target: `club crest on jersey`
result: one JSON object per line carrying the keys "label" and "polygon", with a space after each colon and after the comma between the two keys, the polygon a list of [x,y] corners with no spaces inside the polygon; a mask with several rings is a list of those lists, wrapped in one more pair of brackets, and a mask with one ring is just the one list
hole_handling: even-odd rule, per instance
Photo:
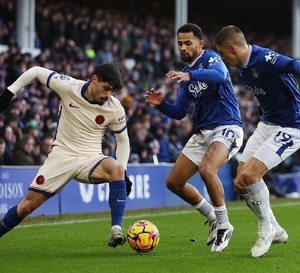
{"label": "club crest on jersey", "polygon": [[208,87],[207,83],[203,82],[197,81],[197,85],[195,84],[189,84],[188,88],[190,93],[195,97],[198,97],[196,96],[202,92],[202,91],[207,89]]}
{"label": "club crest on jersey", "polygon": [[269,61],[273,64],[274,64],[276,63],[278,54],[273,52],[269,52],[266,56],[265,54],[265,58],[266,62],[270,62]]}
{"label": "club crest on jersey", "polygon": [[95,122],[99,125],[103,124],[105,120],[105,117],[102,115],[97,115],[95,119]]}
{"label": "club crest on jersey", "polygon": [[217,57],[210,57],[208,61],[209,65],[211,65],[215,63],[218,63],[219,62],[219,58]]}

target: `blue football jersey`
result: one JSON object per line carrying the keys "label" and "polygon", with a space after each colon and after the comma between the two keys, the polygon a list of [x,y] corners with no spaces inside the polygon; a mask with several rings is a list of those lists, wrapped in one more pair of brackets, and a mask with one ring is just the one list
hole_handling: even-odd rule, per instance
{"label": "blue football jersey", "polygon": [[174,105],[164,100],[158,107],[159,110],[166,115],[172,118],[180,120],[185,117],[192,104],[194,104],[194,110],[192,118],[194,124],[197,132],[203,129],[212,129],[218,126],[225,125],[236,125],[241,126],[241,118],[237,99],[234,92],[230,76],[227,68],[217,53],[212,50],[204,50],[199,58],[195,62],[194,64],[185,66],[182,71],[190,73],[190,81],[186,82],[181,82],[177,97]]}
{"label": "blue football jersey", "polygon": [[249,60],[241,69],[241,80],[247,87],[258,99],[263,114],[261,120],[269,124],[279,125],[283,127],[287,127],[300,128],[300,95],[295,78],[293,74],[300,74],[300,61],[294,60],[286,56],[281,55],[267,48],[263,48],[255,45],[250,46],[251,51]]}

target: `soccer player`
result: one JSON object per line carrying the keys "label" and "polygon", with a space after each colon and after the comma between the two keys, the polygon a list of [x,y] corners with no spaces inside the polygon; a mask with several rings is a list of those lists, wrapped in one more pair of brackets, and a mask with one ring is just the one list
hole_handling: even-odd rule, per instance
{"label": "soccer player", "polygon": [[[196,130],[185,146],[174,165],[166,181],[166,185],[171,191],[190,204],[209,220],[209,235],[207,241],[208,245],[212,244],[211,252],[220,252],[226,249],[233,233],[234,228],[229,221],[226,207],[223,187],[217,173],[220,167],[226,163],[232,156],[236,154],[242,145],[243,133],[238,103],[227,68],[217,53],[211,50],[203,50],[204,44],[202,31],[200,27],[191,22],[180,27],[177,31],[177,45],[183,61],[188,64],[180,71],[170,71],[165,75],[170,79],[179,81],[179,88],[178,95],[174,104],[165,100],[162,92],[152,89],[146,92],[145,97],[147,102],[157,106],[162,113],[174,119],[180,120],[184,118],[192,105],[194,104],[193,122]],[[205,184],[213,206],[187,181],[198,171]]]}
{"label": "soccer player", "polygon": [[[113,247],[124,244],[126,239],[122,233],[122,222],[127,196],[131,189],[131,183],[126,174],[126,170],[130,149],[126,123],[125,112],[119,101],[113,96],[114,92],[122,88],[122,81],[120,71],[116,64],[110,63],[99,64],[89,82],[84,81],[60,74],[42,67],[32,67],[24,73],[0,95],[0,113],[8,107],[13,96],[22,88],[37,80],[58,94],[62,98],[58,118],[58,124],[52,150],[32,181],[25,197],[18,206],[10,208],[0,223],[0,238],[15,227],[27,216],[51,197],[57,193],[72,179],[84,183],[97,184],[109,182],[109,203],[111,210],[111,232],[108,242],[108,246]],[[117,143],[116,156],[118,160],[102,154],[101,141],[108,126],[114,131]]]}
{"label": "soccer player", "polygon": [[300,126],[300,94],[293,74],[300,74],[300,61],[279,54],[270,49],[248,44],[243,33],[238,27],[231,25],[221,29],[215,37],[215,44],[222,59],[231,66],[240,68],[241,80],[259,101],[262,115],[256,129],[253,134],[248,140],[238,167],[235,185],[246,201],[247,205],[251,208],[258,218],[259,224],[258,238],[251,252],[253,257],[260,257],[268,251],[272,243],[284,243],[289,239],[286,231],[278,225],[270,207],[269,191],[262,178],[266,172],[276,166],[300,148],[300,136],[299,132]]}

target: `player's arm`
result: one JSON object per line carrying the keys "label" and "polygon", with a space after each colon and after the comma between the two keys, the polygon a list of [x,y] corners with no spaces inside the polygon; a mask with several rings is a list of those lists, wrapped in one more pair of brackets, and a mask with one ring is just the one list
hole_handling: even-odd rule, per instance
{"label": "player's arm", "polygon": [[190,76],[190,80],[201,81],[203,81],[209,83],[223,83],[227,78],[228,71],[223,61],[218,57],[213,57],[206,68],[201,68],[189,72]]}
{"label": "player's arm", "polygon": [[111,123],[111,128],[115,136],[117,144],[116,147],[116,159],[121,163],[125,170],[127,169],[127,164],[129,159],[130,151],[130,144],[127,129],[126,120],[126,116],[124,108],[120,107],[118,111],[116,112],[115,117],[115,121]]}
{"label": "player's arm", "polygon": [[281,73],[300,74],[300,61],[298,60],[293,59],[285,56],[279,55],[280,56],[278,59],[278,69],[280,73]]}
{"label": "player's arm", "polygon": [[124,177],[124,178],[126,185],[126,190],[127,196],[131,193],[132,183],[127,175],[127,165],[130,153],[130,144],[126,124],[124,128],[119,131],[114,131],[114,134],[116,138],[117,145],[116,150],[116,159],[121,163],[125,170]]}
{"label": "player's arm", "polygon": [[114,131],[114,133],[116,140],[117,144],[116,151],[116,158],[122,165],[125,169],[126,171],[130,152],[130,144],[128,135],[127,126],[124,127],[124,128],[119,131]]}
{"label": "player's arm", "polygon": [[171,118],[179,120],[183,119],[188,111],[192,102],[191,98],[187,96],[187,95],[184,90],[185,83],[181,82],[180,87],[175,103],[173,104],[164,99],[162,92],[151,89],[150,91],[146,91],[146,96],[145,94],[146,102],[147,102],[157,106],[157,109],[160,111],[165,115]]}
{"label": "player's arm", "polygon": [[300,61],[291,58],[277,53],[272,51],[268,51],[266,56],[266,51],[265,51],[260,54],[260,58],[263,60],[262,64],[264,65],[264,69],[266,73],[273,74],[275,73],[280,74],[286,73],[293,74],[300,74]]}
{"label": "player's arm", "polygon": [[47,85],[48,80],[54,72],[45,68],[36,66],[29,69],[20,76],[12,85],[8,86],[4,92],[0,95],[0,112],[4,111],[9,105],[12,98],[19,90],[37,80],[41,82],[42,84]]}

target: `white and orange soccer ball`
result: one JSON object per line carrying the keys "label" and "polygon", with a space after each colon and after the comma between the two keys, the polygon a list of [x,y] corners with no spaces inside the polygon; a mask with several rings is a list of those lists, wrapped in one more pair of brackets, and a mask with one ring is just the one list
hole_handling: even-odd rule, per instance
{"label": "white and orange soccer ball", "polygon": [[130,226],[127,232],[127,241],[132,249],[138,252],[149,252],[156,248],[158,244],[160,239],[160,235],[158,230],[155,224],[147,220],[138,220]]}

